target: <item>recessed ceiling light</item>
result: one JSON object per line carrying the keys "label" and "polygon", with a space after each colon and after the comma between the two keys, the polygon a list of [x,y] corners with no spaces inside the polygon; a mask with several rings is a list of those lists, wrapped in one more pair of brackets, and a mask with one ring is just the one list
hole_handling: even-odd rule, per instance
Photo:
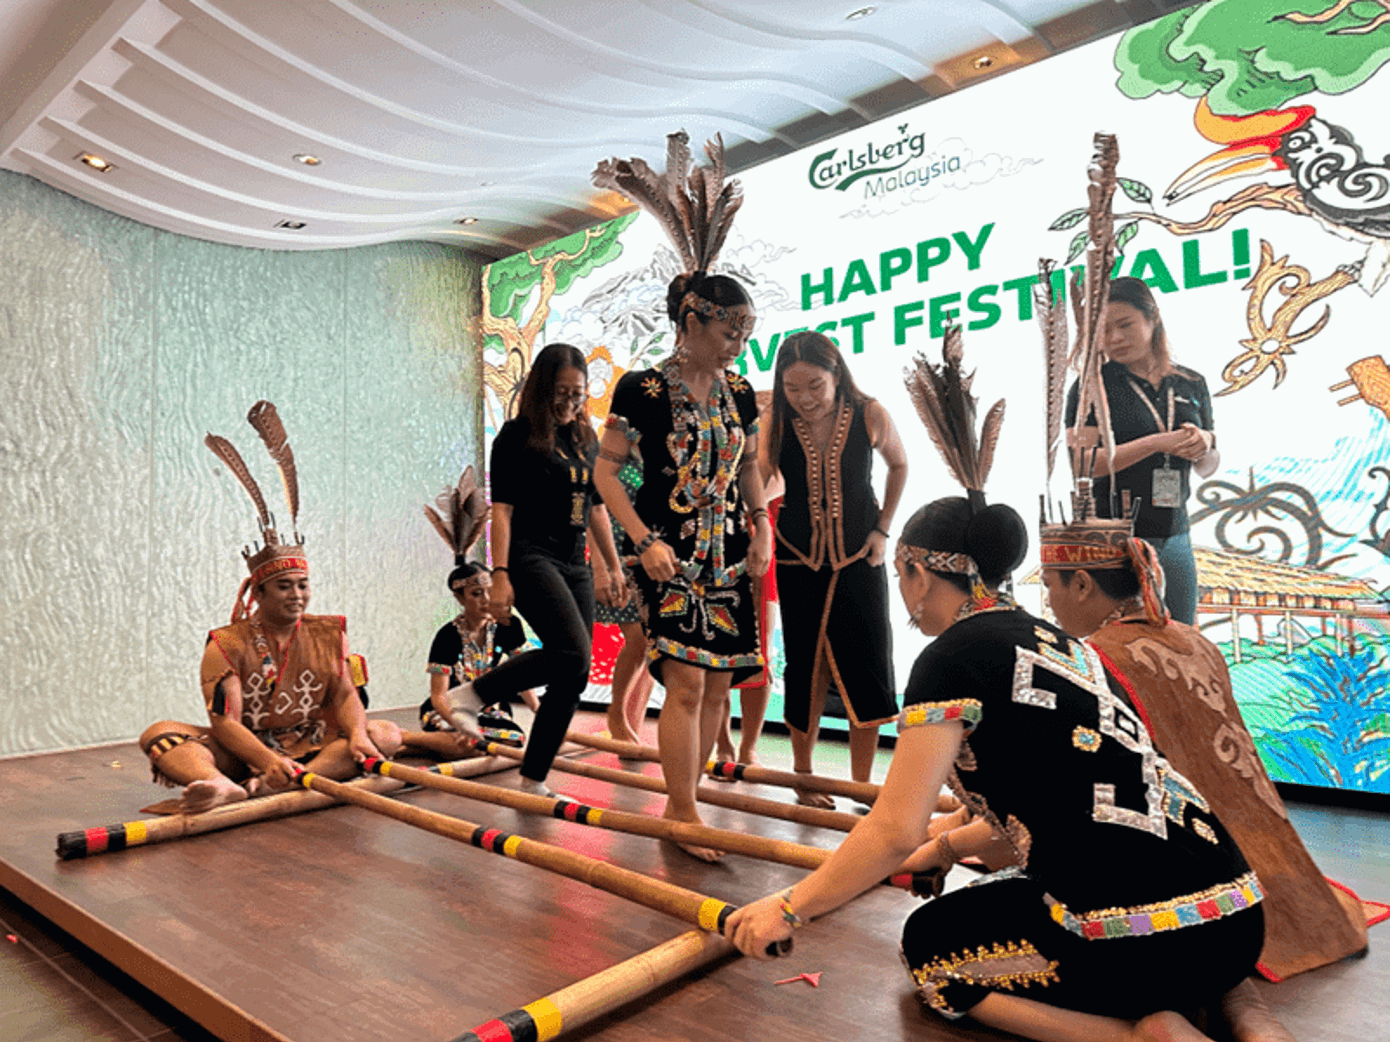
{"label": "recessed ceiling light", "polygon": [[990,68],[994,66],[995,60],[992,56],[986,55],[981,55],[973,60],[972,67],[977,70],[982,70]]}
{"label": "recessed ceiling light", "polygon": [[851,21],[865,18],[875,13],[877,9],[875,6],[867,6],[856,9],[845,16],[847,20]]}
{"label": "recessed ceiling light", "polygon": [[295,161],[307,166],[315,166],[319,165],[323,162],[321,158],[311,154],[300,153],[293,156]]}
{"label": "recessed ceiling light", "polygon": [[100,173],[107,173],[115,167],[103,158],[94,154],[88,153],[81,153],[75,158],[79,161]]}
{"label": "recessed ceiling light", "polygon": [[291,220],[286,219],[277,223],[274,227],[292,230],[297,230],[305,228],[307,222]]}
{"label": "recessed ceiling light", "polygon": [[490,180],[485,180],[480,182],[480,187],[488,187],[495,186],[498,182]]}
{"label": "recessed ceiling light", "polygon": [[469,225],[476,224],[479,219],[474,216],[468,216],[456,220],[454,223],[462,225]]}

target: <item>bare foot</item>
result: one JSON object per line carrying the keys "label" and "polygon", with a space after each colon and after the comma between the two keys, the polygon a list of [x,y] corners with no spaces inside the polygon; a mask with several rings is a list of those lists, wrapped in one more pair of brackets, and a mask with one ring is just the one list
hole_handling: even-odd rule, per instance
{"label": "bare foot", "polygon": [[[709,863],[717,863],[722,859],[724,852],[716,849],[682,842],[677,840],[668,840],[687,854],[699,860]],[[667,808],[662,815],[669,820],[687,822],[693,824],[703,824],[697,813],[692,819],[679,817],[670,812],[669,801]]]}
{"label": "bare foot", "polygon": [[1210,1038],[1197,1029],[1184,1017],[1173,1011],[1161,1011],[1144,1018],[1134,1025],[1133,1038],[1138,1042],[1211,1042]]}
{"label": "bare foot", "polygon": [[[835,803],[833,797],[826,793],[805,789],[798,786],[793,789],[797,798],[796,802],[800,805],[818,809],[835,810]],[[795,773],[804,774],[811,774],[811,770],[796,770]]]}
{"label": "bare foot", "polygon": [[1264,1001],[1253,981],[1247,979],[1224,996],[1222,1002],[1222,1013],[1229,1025],[1236,1042],[1296,1042],[1292,1033],[1277,1020]]}
{"label": "bare foot", "polygon": [[748,766],[761,766],[761,761],[757,758],[756,754],[752,749],[746,750],[740,749],[738,763]]}
{"label": "bare foot", "polygon": [[609,731],[609,736],[616,741],[632,744],[641,744],[640,737],[636,734],[624,725],[617,727],[610,726]]}
{"label": "bare foot", "polygon": [[221,805],[242,801],[248,798],[247,790],[224,776],[220,775],[214,778],[196,780],[185,787],[180,798],[180,812],[184,814],[200,814]]}

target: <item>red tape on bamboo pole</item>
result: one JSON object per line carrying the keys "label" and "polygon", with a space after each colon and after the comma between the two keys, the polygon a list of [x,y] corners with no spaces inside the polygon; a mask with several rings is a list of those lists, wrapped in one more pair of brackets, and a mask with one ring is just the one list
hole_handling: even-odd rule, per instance
{"label": "red tape on bamboo pole", "polygon": [[[56,853],[61,860],[72,860],[103,853],[176,840],[262,821],[297,815],[335,805],[337,801],[317,793],[292,790],[226,805],[195,815],[177,814],[61,833],[57,836]],[[480,758],[445,764],[455,776],[482,774],[504,769],[510,765],[496,758]],[[361,778],[347,784],[374,792],[389,792],[403,787],[405,783],[382,778]]]}
{"label": "red tape on bamboo pole", "polygon": [[[722,934],[728,918],[737,906],[576,852],[397,801],[304,771],[297,780],[306,788],[440,835],[571,878],[709,931]],[[769,954],[778,955],[790,950],[790,944],[784,941],[782,946],[769,946]]]}
{"label": "red tape on bamboo pole", "polygon": [[[703,802],[736,810],[845,832],[849,831],[862,819],[856,815],[774,801],[701,785],[696,792],[697,799]],[[663,794],[667,792],[665,782],[661,779],[557,757],[551,769]],[[474,747],[485,753],[520,761],[524,755],[519,751],[483,741],[475,741]]]}
{"label": "red tape on bamboo pole", "polygon": [[362,766],[363,770],[417,785],[530,813],[549,816],[587,826],[714,848],[735,854],[753,857],[799,868],[815,869],[831,854],[830,850],[707,826],[588,806],[569,799],[539,796],[454,777],[448,764],[429,771],[375,758],[369,758]]}

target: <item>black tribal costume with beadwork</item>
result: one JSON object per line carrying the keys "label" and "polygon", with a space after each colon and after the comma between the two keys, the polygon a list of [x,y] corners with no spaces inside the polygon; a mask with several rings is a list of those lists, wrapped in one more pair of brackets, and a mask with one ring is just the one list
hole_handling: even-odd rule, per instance
{"label": "black tribal costume with beadwork", "polygon": [[992,991],[1025,988],[1024,997],[1069,1009],[1132,1019],[1160,1010],[1193,1008],[1233,987],[1252,972],[1264,934],[1260,884],[1206,801],[1155,749],[1144,726],[1092,649],[1017,608],[968,615],[949,628],[918,657],[907,688],[902,728],[960,719],[968,732],[951,779],[958,796],[1012,839],[1022,856],[1021,864],[923,905],[904,925],[903,953],[924,1002],[947,1017],[961,1016]]}
{"label": "black tribal costume with beadwork", "polygon": [[[639,563],[632,568],[642,599],[641,614],[648,637],[652,671],[659,681],[660,661],[668,658],[709,669],[732,671],[734,684],[761,671],[763,660],[759,647],[757,605],[746,570],[749,537],[738,479],[746,442],[758,429],[756,398],[747,381],[734,371],[726,371],[714,385],[707,403],[696,402],[685,387],[674,358],[652,369],[629,372],[617,384],[607,424],[640,444],[644,477],[633,504],[639,517],[670,546],[681,563],[676,578],[657,584]],[[625,554],[635,552],[631,538],[624,541]]]}
{"label": "black tribal costume with beadwork", "polygon": [[865,558],[867,540],[878,524],[879,510],[872,484],[873,447],[862,406],[840,405],[828,444],[822,452],[813,443],[803,421],[793,415],[777,461],[787,486],[776,532],[776,556],[786,660],[785,721],[800,731],[809,730],[809,701],[819,651],[823,646],[832,689],[839,689],[851,720],[857,726],[875,726],[893,719],[897,713],[886,565],[871,566]]}

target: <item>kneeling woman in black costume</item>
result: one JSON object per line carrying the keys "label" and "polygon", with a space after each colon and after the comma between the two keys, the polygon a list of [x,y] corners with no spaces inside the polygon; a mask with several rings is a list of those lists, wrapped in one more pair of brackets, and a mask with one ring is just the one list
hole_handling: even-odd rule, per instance
{"label": "kneeling woman in black costume", "polygon": [[961,800],[1014,848],[1017,865],[922,905],[903,926],[902,951],[923,1004],[950,1019],[968,1014],[983,1024],[1037,1040],[1192,1042],[1207,1038],[1174,1011],[1224,1001],[1238,1040],[1290,1038],[1267,1014],[1244,1004],[1264,932],[1261,885],[1202,796],[1167,763],[1093,650],[1017,607],[998,587],[1025,554],[1028,534],[1019,516],[1005,505],[973,507],[965,498],[947,498],[923,507],[906,523],[896,555],[900,592],[918,629],[937,638],[919,657],[910,676],[894,759],[877,803],[824,866],[784,893],[747,906],[730,918],[731,934],[743,953],[757,956],[803,921],[832,910],[891,874],[925,838],[940,786],[948,780]]}

